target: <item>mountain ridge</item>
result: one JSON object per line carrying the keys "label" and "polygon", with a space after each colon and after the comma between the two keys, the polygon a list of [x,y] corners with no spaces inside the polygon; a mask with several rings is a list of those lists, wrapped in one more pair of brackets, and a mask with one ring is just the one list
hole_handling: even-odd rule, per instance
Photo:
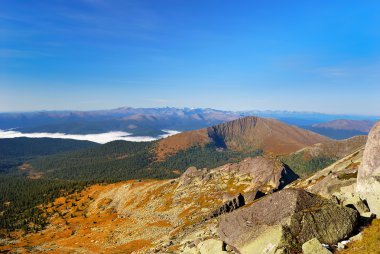
{"label": "mountain ridge", "polygon": [[207,144],[212,144],[221,149],[227,149],[236,151],[253,150],[261,149],[265,152],[276,154],[294,152],[304,147],[317,143],[329,140],[330,139],[316,133],[283,123],[277,120],[273,119],[250,116],[247,117],[241,118],[229,122],[216,125],[193,132],[192,131],[180,133],[158,141],[156,150],[159,158],[188,148],[192,146],[203,146]]}
{"label": "mountain ridge", "polygon": [[339,119],[331,121],[312,125],[312,127],[317,128],[327,128],[345,130],[352,130],[367,133],[371,130],[372,127],[375,123],[375,121],[365,120],[360,120],[340,119]]}

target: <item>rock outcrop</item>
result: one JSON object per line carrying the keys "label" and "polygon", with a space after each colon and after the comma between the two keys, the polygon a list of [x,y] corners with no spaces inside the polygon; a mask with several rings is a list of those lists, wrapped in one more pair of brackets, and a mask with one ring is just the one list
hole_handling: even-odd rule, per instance
{"label": "rock outcrop", "polygon": [[[208,173],[207,169],[204,169],[200,170],[193,166],[191,166],[183,173],[179,179],[179,186],[186,186],[190,185],[193,181],[198,180],[204,180],[204,178],[207,174]],[[210,178],[210,175],[209,176]]]}
{"label": "rock outcrop", "polygon": [[278,253],[279,251],[300,252],[302,244],[316,237],[320,242],[331,245],[336,243],[343,238],[349,237],[356,226],[358,218],[358,212],[350,208],[340,206],[318,196],[299,189],[286,189],[264,197],[261,199],[249,206],[241,208],[231,213],[221,216],[218,232],[221,239],[241,254],[248,253]]}
{"label": "rock outcrop", "polygon": [[241,193],[246,201],[246,202],[253,201],[257,197],[261,197],[260,193],[269,193],[283,188],[287,185],[299,178],[293,171],[277,159],[263,156],[258,156],[260,157],[248,158],[238,163],[230,163],[214,169],[198,169],[194,167],[189,167],[179,179],[179,188],[187,189],[202,186],[218,184],[223,188],[229,187],[237,189],[235,194],[223,201],[229,201],[236,198]]}
{"label": "rock outcrop", "polygon": [[357,191],[361,198],[366,200],[370,209],[370,211],[380,217],[380,122],[377,122],[370,132],[368,138],[365,148],[362,162],[358,171],[357,186]]}

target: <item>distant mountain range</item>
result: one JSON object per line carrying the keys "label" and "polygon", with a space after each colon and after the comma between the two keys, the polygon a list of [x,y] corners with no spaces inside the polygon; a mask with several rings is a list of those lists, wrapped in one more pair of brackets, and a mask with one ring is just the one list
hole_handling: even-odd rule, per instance
{"label": "distant mountain range", "polygon": [[113,131],[124,131],[136,136],[156,136],[166,134],[161,130],[166,129],[182,131],[197,129],[228,121],[242,117],[239,113],[209,109],[191,109],[187,108],[183,109],[171,108],[117,108],[119,109],[92,111],[49,111],[22,113],[4,113],[0,114],[0,129],[6,129],[13,128],[22,132],[58,132],[70,134],[86,134],[101,133]]}
{"label": "distant mountain range", "polygon": [[275,111],[230,111],[218,110],[207,108],[139,108],[123,107],[118,109],[89,111],[51,111],[8,113],[0,113],[0,129],[6,130],[11,128],[24,133],[33,133],[38,132],[76,134],[92,134],[103,133],[113,131],[121,131],[129,133],[133,136],[146,136],[157,137],[166,133],[162,130],[186,131],[199,129],[226,122],[247,116],[254,116],[274,118],[279,120],[285,123],[308,129],[333,138],[344,138],[364,133],[355,129],[351,130],[333,129],[336,131],[326,131],[326,127],[320,127],[319,124],[338,119],[345,119],[356,127],[355,121],[371,122],[379,118],[375,116],[333,115],[311,112]]}
{"label": "distant mountain range", "polygon": [[310,130],[321,134],[327,136],[337,139],[342,139],[349,138],[353,136],[362,135],[367,135],[370,130],[376,121],[372,120],[358,120],[342,119],[338,119],[332,121],[316,124],[309,126],[305,126],[303,127]]}
{"label": "distant mountain range", "polygon": [[365,120],[354,120],[338,119],[340,120],[336,120],[324,123],[318,124],[314,124],[313,127],[316,128],[328,128],[340,130],[352,130],[359,131],[367,134],[375,123],[375,121]]}

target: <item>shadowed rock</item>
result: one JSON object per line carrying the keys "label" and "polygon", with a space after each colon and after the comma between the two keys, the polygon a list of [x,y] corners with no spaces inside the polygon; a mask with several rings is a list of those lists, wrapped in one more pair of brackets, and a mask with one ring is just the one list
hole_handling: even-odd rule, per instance
{"label": "shadowed rock", "polygon": [[205,218],[207,219],[210,219],[218,216],[223,214],[231,212],[245,205],[245,200],[243,195],[239,194],[238,196],[234,198],[229,201],[224,203],[221,207],[215,210],[211,213],[209,217]]}

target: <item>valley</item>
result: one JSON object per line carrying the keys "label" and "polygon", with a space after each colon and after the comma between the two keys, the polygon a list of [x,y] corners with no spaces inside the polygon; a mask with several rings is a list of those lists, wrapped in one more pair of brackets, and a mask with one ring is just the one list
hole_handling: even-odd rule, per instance
{"label": "valley", "polygon": [[[367,136],[360,136],[338,141],[270,119],[248,117],[203,129],[185,132],[155,142],[138,142],[116,141],[86,148],[78,146],[72,151],[58,148],[50,155],[43,151],[20,158],[15,155],[19,162],[8,169],[7,174],[2,175],[3,182],[2,235],[5,240],[0,248],[4,252],[15,250],[20,253],[40,252],[53,253],[97,253],[101,251],[105,253],[207,253],[205,248],[219,248],[222,254],[226,242],[234,247],[228,252],[233,252],[238,243],[220,237],[221,221],[244,208],[257,206],[273,195],[289,189],[305,190],[328,199],[346,200],[347,196],[336,196],[343,188],[350,189],[356,182],[357,172],[362,159]],[[16,202],[31,199],[9,191],[16,188],[16,182],[19,187],[17,193],[21,190],[38,195],[46,191],[51,194],[22,206]],[[351,235],[357,219],[352,217],[355,223],[348,225],[346,234]],[[291,193],[295,199],[288,202],[297,202],[305,193]],[[329,239],[331,246],[344,235]],[[347,214],[334,203],[337,213]],[[19,140],[33,144],[34,140],[24,139]],[[326,203],[326,209],[332,209],[332,203]],[[14,217],[16,210],[24,212]],[[302,242],[293,251],[298,252]]]}

